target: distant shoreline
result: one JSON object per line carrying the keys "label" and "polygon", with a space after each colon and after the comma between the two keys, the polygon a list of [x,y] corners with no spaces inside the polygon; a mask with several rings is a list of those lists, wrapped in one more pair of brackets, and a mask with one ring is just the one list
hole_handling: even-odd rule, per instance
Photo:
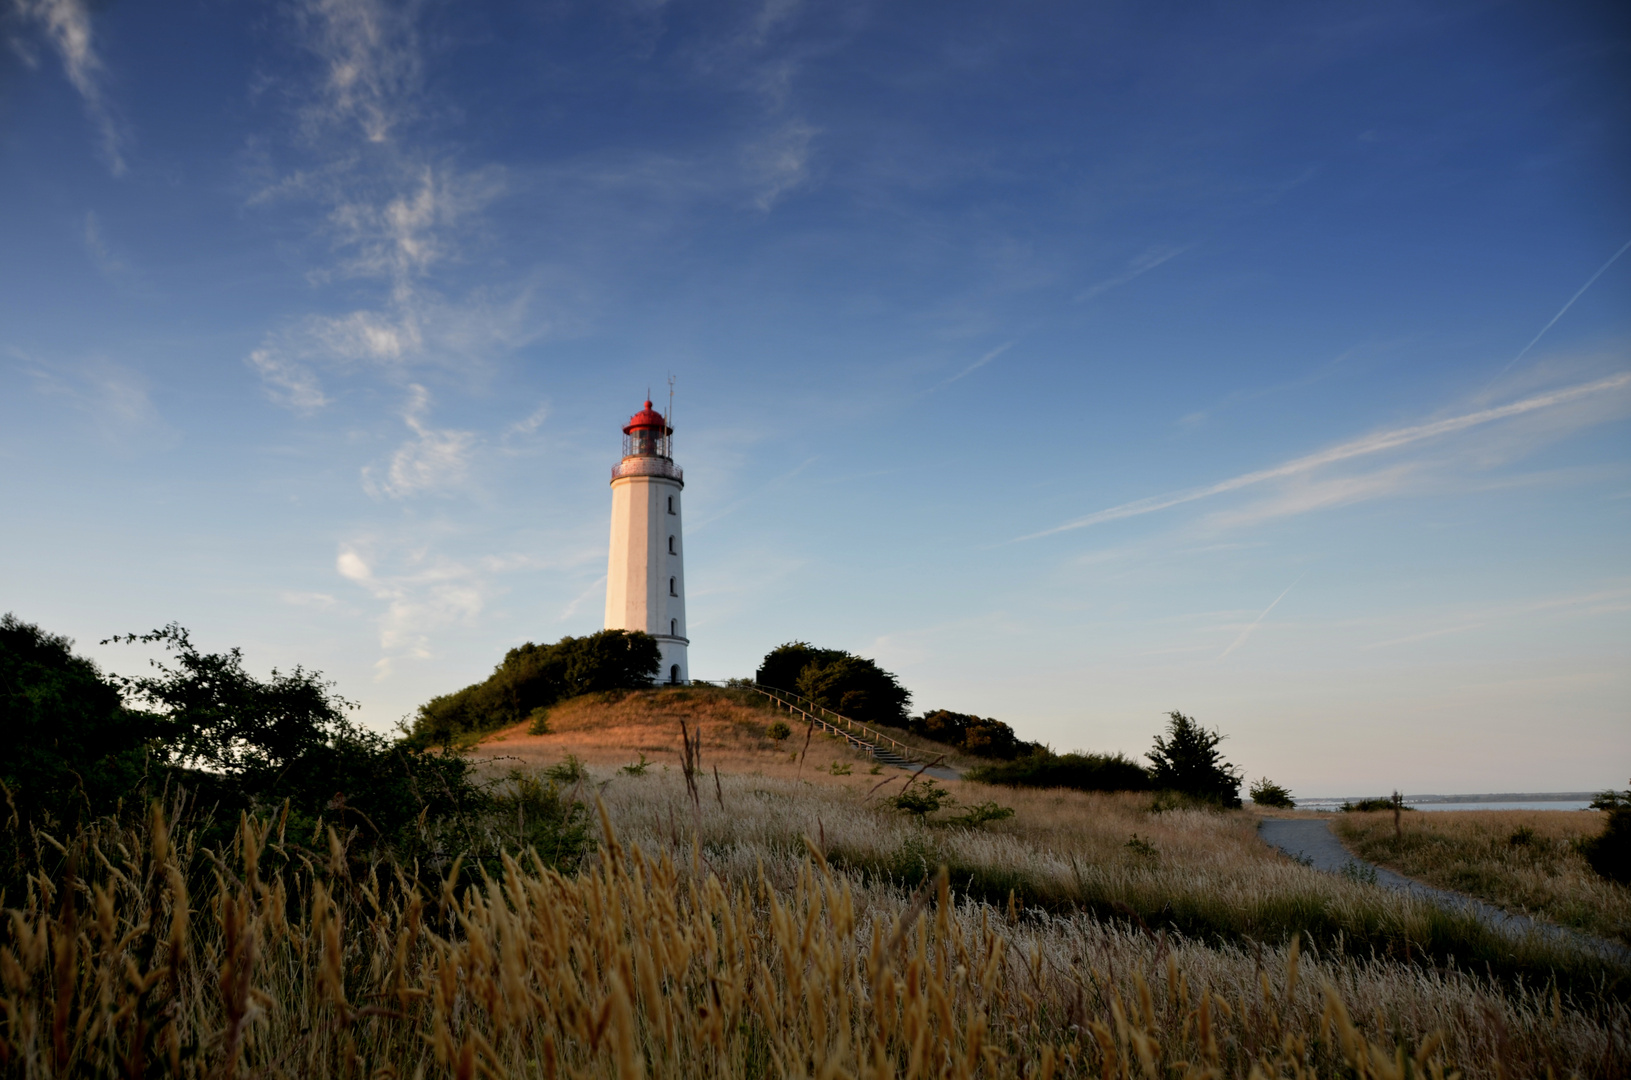
{"label": "distant shoreline", "polygon": [[[1549,802],[1590,801],[1600,793],[1600,790],[1576,792],[1550,792],[1459,794],[1450,795],[1436,794],[1404,795],[1402,800],[1407,804],[1419,803],[1426,804],[1478,803],[1497,802]],[[1341,796],[1297,798],[1299,804],[1357,802],[1362,799],[1373,798],[1387,798],[1388,795]]]}

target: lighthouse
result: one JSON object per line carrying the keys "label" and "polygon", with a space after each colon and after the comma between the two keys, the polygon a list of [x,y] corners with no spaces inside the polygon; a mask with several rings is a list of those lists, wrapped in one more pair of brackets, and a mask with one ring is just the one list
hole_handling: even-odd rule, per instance
{"label": "lighthouse", "polygon": [[685,618],[681,498],[684,485],[682,470],[673,463],[671,451],[672,428],[648,399],[623,429],[623,459],[611,470],[612,508],[605,618],[605,628],[643,631],[657,640],[663,657],[659,681],[676,684],[688,682],[686,622]]}

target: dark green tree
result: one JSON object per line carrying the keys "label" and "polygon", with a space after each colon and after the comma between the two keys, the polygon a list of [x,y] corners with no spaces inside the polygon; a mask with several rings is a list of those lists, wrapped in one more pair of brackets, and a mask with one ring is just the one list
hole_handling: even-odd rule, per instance
{"label": "dark green tree", "polygon": [[1010,726],[998,720],[944,710],[934,710],[909,720],[908,729],[912,732],[954,747],[974,756],[1007,761],[1033,753],[1040,746],[1019,739]]}
{"label": "dark green tree", "polygon": [[872,660],[845,653],[825,664],[812,662],[801,671],[795,689],[797,693],[820,705],[860,722],[904,726],[911,695],[891,673],[883,670]]}
{"label": "dark green tree", "polygon": [[1590,806],[1607,814],[1603,832],[1580,843],[1580,850],[1592,867],[1599,875],[1622,884],[1631,884],[1631,790],[1622,791],[1610,790],[1597,794]]}
{"label": "dark green tree", "polygon": [[1256,805],[1288,809],[1294,809],[1296,805],[1292,794],[1289,790],[1265,777],[1251,785],[1249,793],[1252,800]]}
{"label": "dark green tree", "polygon": [[800,640],[778,646],[766,655],[756,675],[756,681],[764,685],[790,692],[798,692],[798,680],[803,671],[813,664],[819,668],[849,655],[842,650],[820,649]]}
{"label": "dark green tree", "polygon": [[1150,775],[1154,787],[1177,792],[1227,807],[1238,808],[1241,804],[1238,793],[1243,777],[1242,772],[1225,760],[1217,748],[1225,736],[1216,731],[1208,731],[1192,718],[1176,711],[1170,713],[1166,737],[1158,736],[1148,756],[1152,764]]}
{"label": "dark green tree", "polygon": [[840,650],[815,648],[806,642],[796,641],[781,645],[767,654],[757,673],[757,681],[764,685],[799,694],[829,709],[861,722],[905,726],[911,696],[894,675],[880,668],[874,661]]}
{"label": "dark green tree", "polygon": [[136,786],[147,770],[151,747],[164,728],[161,718],[125,708],[118,686],[104,678],[93,661],[74,655],[70,639],[48,633],[7,613],[0,620],[0,775],[16,808],[25,819],[62,818],[78,813],[101,814],[112,810],[120,798]]}

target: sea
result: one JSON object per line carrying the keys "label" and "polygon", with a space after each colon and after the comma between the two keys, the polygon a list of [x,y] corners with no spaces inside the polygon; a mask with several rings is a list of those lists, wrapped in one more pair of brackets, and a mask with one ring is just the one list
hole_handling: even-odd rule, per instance
{"label": "sea", "polygon": [[[1420,811],[1458,811],[1565,810],[1589,810],[1590,794],[1573,798],[1547,799],[1501,799],[1460,801],[1442,798],[1414,799],[1407,796],[1404,800],[1404,806]],[[1321,810],[1338,810],[1345,801],[1358,802],[1357,796],[1346,798],[1314,798],[1297,800],[1298,809]]]}

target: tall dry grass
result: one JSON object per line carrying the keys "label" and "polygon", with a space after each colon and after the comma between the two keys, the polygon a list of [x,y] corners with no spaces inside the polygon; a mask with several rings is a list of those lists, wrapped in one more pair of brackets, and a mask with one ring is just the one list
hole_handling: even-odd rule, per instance
{"label": "tall dry grass", "polygon": [[211,854],[174,840],[157,810],[143,829],[103,822],[58,843],[61,864],[32,878],[0,937],[0,1069],[13,1076],[732,1077],[1364,1076],[1607,1075],[1631,1062],[1612,1020],[1569,1012],[1555,993],[1498,994],[1472,976],[1286,950],[1209,949],[1075,917],[1034,916],[957,898],[943,875],[911,894],[857,882],[831,869],[818,840],[746,876],[711,871],[700,833],[671,832],[686,855],[623,845],[606,815],[604,845],[592,869],[572,878],[511,857],[497,876],[427,892],[385,867],[352,867],[342,838],[329,832],[324,849],[284,836],[275,823],[244,820],[233,852]]}
{"label": "tall dry grass", "polygon": [[1468,893],[1510,910],[1531,913],[1559,923],[1631,945],[1631,889],[1596,875],[1575,844],[1602,831],[1605,815],[1592,811],[1509,811],[1436,811],[1402,815],[1397,838],[1391,812],[1342,814],[1333,822],[1338,834],[1359,856],[1435,885]]}

